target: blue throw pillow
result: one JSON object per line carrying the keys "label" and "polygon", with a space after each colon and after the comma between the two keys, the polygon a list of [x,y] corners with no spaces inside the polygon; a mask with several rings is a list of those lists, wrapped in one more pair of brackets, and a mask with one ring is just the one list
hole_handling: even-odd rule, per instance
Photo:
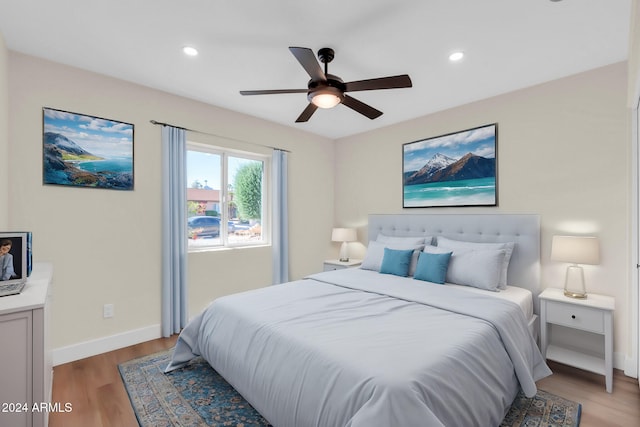
{"label": "blue throw pillow", "polygon": [[421,252],[419,255],[417,266],[414,274],[414,278],[420,280],[427,281],[439,284],[444,284],[448,267],[452,253],[441,253],[441,254]]}
{"label": "blue throw pillow", "polygon": [[380,269],[380,273],[391,274],[404,277],[408,276],[411,259],[414,251],[413,249],[405,250],[400,250],[384,248],[384,255]]}

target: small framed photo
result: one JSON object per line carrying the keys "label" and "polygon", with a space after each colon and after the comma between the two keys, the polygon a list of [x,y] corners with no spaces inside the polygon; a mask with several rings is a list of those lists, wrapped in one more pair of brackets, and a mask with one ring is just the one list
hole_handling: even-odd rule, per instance
{"label": "small framed photo", "polygon": [[496,123],[403,144],[403,208],[482,206],[497,206],[497,123]]}
{"label": "small framed photo", "polygon": [[133,190],[134,182],[134,124],[44,107],[43,112],[43,184],[123,190]]}

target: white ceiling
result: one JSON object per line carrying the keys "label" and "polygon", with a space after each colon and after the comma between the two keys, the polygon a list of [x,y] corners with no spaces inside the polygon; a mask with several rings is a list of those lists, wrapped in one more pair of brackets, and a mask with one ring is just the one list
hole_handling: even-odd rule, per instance
{"label": "white ceiling", "polygon": [[[11,50],[82,68],[333,138],[355,134],[627,59],[631,0],[426,0],[216,0],[0,0],[0,32]],[[328,46],[336,51],[328,72],[349,81],[409,73],[413,82],[413,88],[360,92],[350,94],[385,113],[373,121],[342,105],[330,110],[317,110],[308,123],[293,123],[307,105],[306,94],[240,96],[239,90],[305,88],[309,77],[290,52],[288,46],[308,47],[315,51]],[[467,54],[460,63],[450,63],[448,54],[460,48]],[[180,49],[185,45],[195,46],[201,54],[194,58],[184,56]]]}

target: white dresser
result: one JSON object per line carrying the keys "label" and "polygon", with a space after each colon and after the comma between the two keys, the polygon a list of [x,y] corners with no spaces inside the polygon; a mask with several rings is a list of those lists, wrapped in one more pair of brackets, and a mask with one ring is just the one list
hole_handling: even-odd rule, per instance
{"label": "white dresser", "polygon": [[25,427],[46,427],[48,423],[47,405],[51,400],[52,372],[51,352],[49,342],[50,309],[53,269],[51,263],[36,263],[24,289],[20,295],[0,297],[0,417],[0,426]]}

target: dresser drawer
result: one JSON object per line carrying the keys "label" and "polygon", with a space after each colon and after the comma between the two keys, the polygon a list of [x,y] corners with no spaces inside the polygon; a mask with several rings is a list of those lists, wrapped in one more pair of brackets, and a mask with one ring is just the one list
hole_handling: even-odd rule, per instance
{"label": "dresser drawer", "polygon": [[596,333],[604,334],[604,314],[602,310],[551,301],[547,301],[547,322]]}

